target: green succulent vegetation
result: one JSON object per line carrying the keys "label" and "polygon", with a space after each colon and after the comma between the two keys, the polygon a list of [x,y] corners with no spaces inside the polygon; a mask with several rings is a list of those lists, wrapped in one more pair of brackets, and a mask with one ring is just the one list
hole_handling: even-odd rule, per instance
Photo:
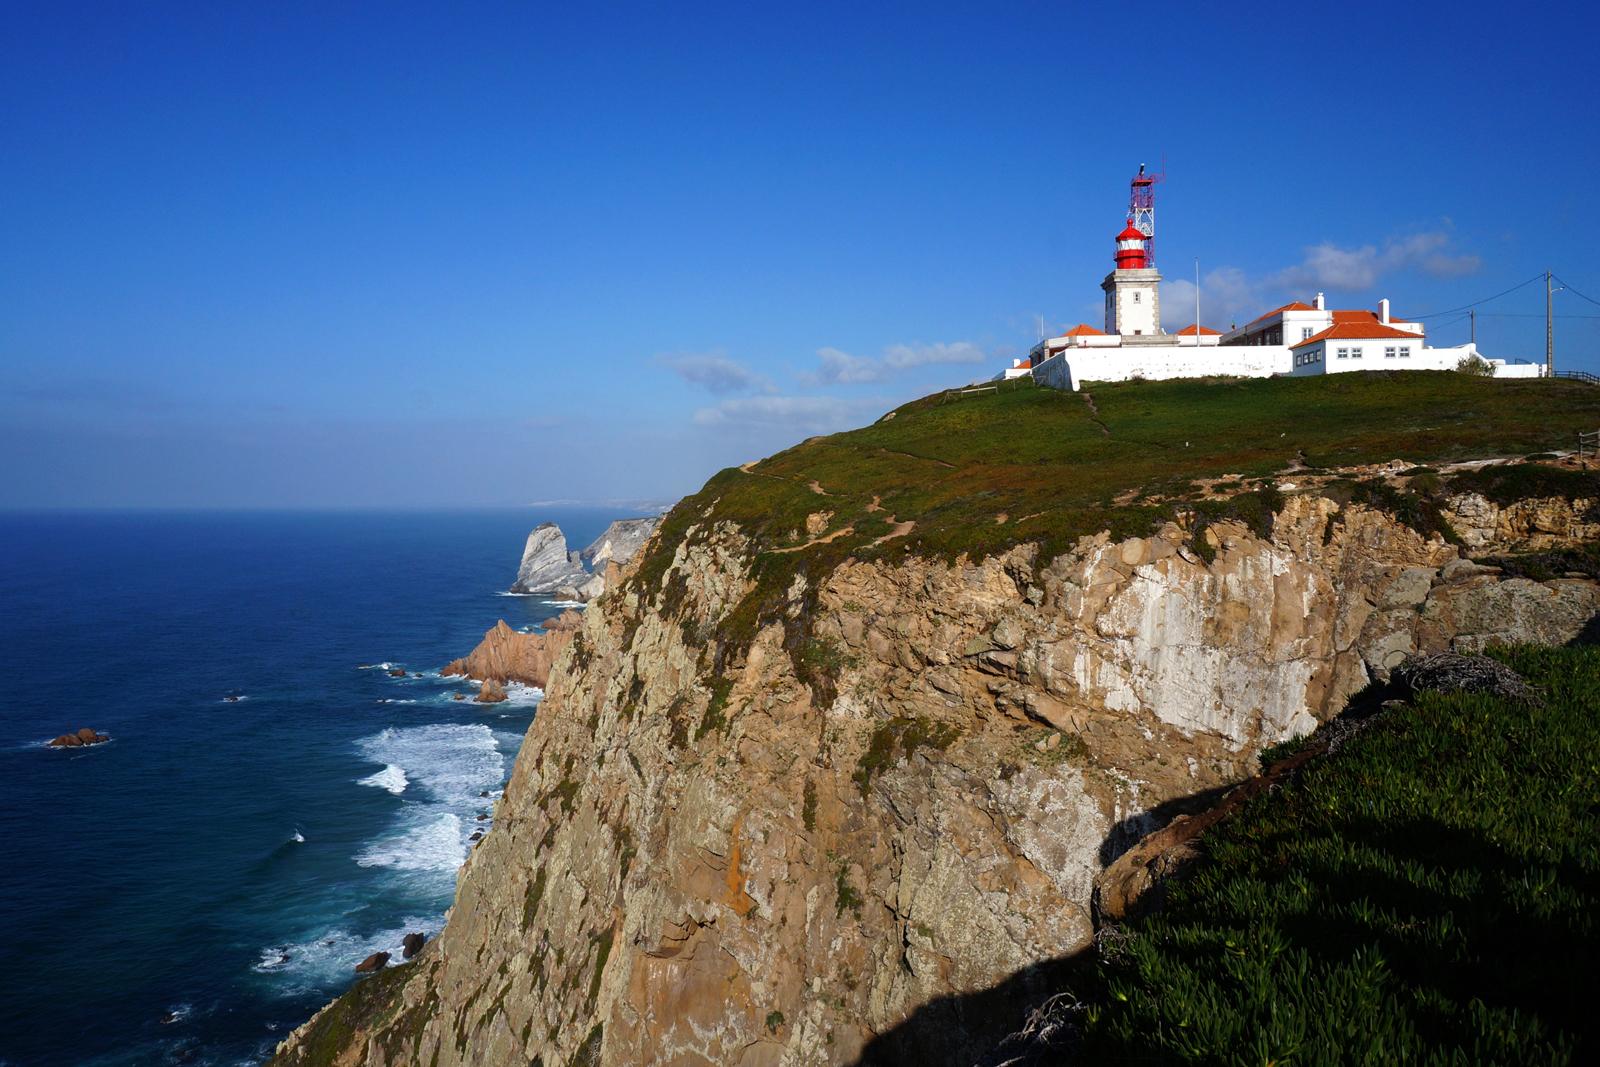
{"label": "green succulent vegetation", "polygon": [[728,721],[726,712],[734,682],[731,677],[719,677],[712,684],[712,693],[696,733],[697,740],[715,730],[720,732],[726,728]]}
{"label": "green succulent vegetation", "polygon": [[1600,689],[1600,650],[1523,648],[1499,653],[1546,696],[1538,706],[1478,695],[1422,695],[1409,706],[1387,711],[1337,753],[1314,760],[1296,780],[1259,798],[1203,839],[1204,858],[1171,885],[1163,911],[1126,926],[1115,950],[1093,965],[1074,990],[1086,1001],[1079,1061],[1206,1064],[1591,1063],[1600,1047],[1592,1004],[1592,962],[1600,944],[1600,728],[1593,702]]}
{"label": "green succulent vegetation", "polygon": [[943,751],[960,736],[960,729],[953,724],[917,717],[896,717],[878,725],[871,736],[866,750],[859,759],[857,769],[853,776],[863,795],[868,792],[873,778],[895,762],[907,759],[919,748],[928,747]]}
{"label": "green succulent vegetation", "polygon": [[[1276,490],[1263,480],[1296,463],[1313,470],[1403,459],[1421,465],[1567,448],[1575,432],[1600,427],[1600,388],[1568,380],[1493,380],[1449,373],[1380,372],[1300,378],[1139,382],[1094,385],[1090,395],[1058,392],[1020,379],[980,394],[940,393],[902,406],[866,428],[811,439],[745,469],[727,468],[668,513],[629,589],[671,615],[684,591],[662,586],[673,556],[686,537],[708,537],[712,524],[733,523],[753,542],[755,586],[709,638],[722,650],[743,648],[761,626],[782,621],[799,676],[813,682],[837,667],[804,628],[811,603],[787,603],[796,576],[806,577],[804,599],[844,559],[985,557],[1024,543],[1039,544],[1041,561],[1070,548],[1080,536],[1106,531],[1117,537],[1142,535],[1174,517],[1199,528],[1228,517],[1265,531]],[[1194,483],[1205,478],[1239,483],[1229,500],[1207,501]],[[808,514],[831,511],[828,533],[848,532],[822,543],[805,532]],[[890,520],[916,524],[897,537]],[[1419,522],[1427,523],[1427,508],[1416,504]]]}
{"label": "green succulent vegetation", "polygon": [[850,910],[859,920],[864,902],[859,892],[849,880],[848,867],[841,863],[836,871],[836,916],[842,916],[845,910]]}

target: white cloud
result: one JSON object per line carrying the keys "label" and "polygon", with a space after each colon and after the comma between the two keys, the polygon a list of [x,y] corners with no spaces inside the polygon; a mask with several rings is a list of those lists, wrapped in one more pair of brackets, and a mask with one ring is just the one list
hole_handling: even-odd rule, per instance
{"label": "white cloud", "polygon": [[1482,265],[1477,255],[1455,252],[1451,247],[1452,237],[1445,231],[1429,231],[1386,240],[1382,247],[1370,244],[1348,249],[1328,242],[1306,248],[1302,262],[1281,272],[1277,279],[1285,286],[1349,290],[1371,289],[1385,274],[1416,269],[1435,277],[1457,277],[1473,273]]}
{"label": "white cloud", "polygon": [[[1201,296],[1201,319],[1205,325],[1225,330],[1228,323],[1249,320],[1267,309],[1262,304],[1263,283],[1252,281],[1242,270],[1232,267],[1221,267],[1205,272],[1202,279]],[[1195,283],[1185,278],[1163,282],[1161,296],[1163,327],[1174,331],[1195,321]]]}
{"label": "white cloud", "polygon": [[680,354],[659,356],[658,360],[687,382],[700,386],[715,394],[745,392],[772,391],[774,387],[770,380],[720,352],[697,354]]}
{"label": "white cloud", "polygon": [[882,361],[889,367],[897,370],[927,365],[944,364],[968,364],[985,362],[993,357],[971,342],[961,342],[918,345],[897,344],[887,348]]}
{"label": "white cloud", "polygon": [[[1252,276],[1235,267],[1221,267],[1205,272],[1201,287],[1201,318],[1206,325],[1226,330],[1231,324],[1242,324],[1293,299],[1308,300],[1316,290],[1353,293],[1373,290],[1386,276],[1416,271],[1438,278],[1459,277],[1476,272],[1482,264],[1478,256],[1456,250],[1448,230],[1436,230],[1389,238],[1384,243],[1346,247],[1326,242],[1306,248],[1299,263],[1262,276]],[[1194,321],[1195,287],[1191,280],[1176,278],[1163,283],[1161,306],[1164,329],[1178,329]]]}
{"label": "white cloud", "polygon": [[883,401],[819,396],[760,395],[727,399],[713,407],[700,409],[694,413],[693,421],[700,426],[779,428],[811,434],[836,431],[858,425],[866,413],[880,410]]}
{"label": "white cloud", "polygon": [[883,381],[900,372],[924,366],[983,363],[997,358],[971,342],[962,341],[950,343],[918,344],[897,344],[887,347],[879,358],[858,356],[828,346],[817,351],[820,365],[817,371],[804,376],[807,381],[816,384],[855,384]]}
{"label": "white cloud", "polygon": [[831,347],[825,347],[817,351],[820,363],[819,369],[813,374],[806,376],[809,381],[834,384],[851,384],[882,381],[888,374],[888,368],[881,361],[865,357],[858,357]]}

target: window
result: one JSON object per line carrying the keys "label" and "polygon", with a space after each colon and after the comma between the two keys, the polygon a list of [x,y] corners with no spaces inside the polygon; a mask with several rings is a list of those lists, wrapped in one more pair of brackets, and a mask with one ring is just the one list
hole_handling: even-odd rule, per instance
{"label": "window", "polygon": [[1389,346],[1385,348],[1385,358],[1390,359],[1396,358],[1397,351],[1395,347]]}
{"label": "window", "polygon": [[1350,349],[1350,359],[1358,359],[1362,357],[1362,349],[1353,345]]}
{"label": "window", "polygon": [[1349,348],[1341,347],[1336,350],[1336,358],[1341,359],[1346,359],[1349,355]]}
{"label": "window", "polygon": [[1302,327],[1302,341],[1309,339],[1313,334],[1313,328],[1309,327]]}
{"label": "window", "polygon": [[1137,304],[1141,302],[1142,297],[1142,293],[1139,291],[1133,291],[1133,302]]}
{"label": "window", "polygon": [[1401,358],[1409,358],[1411,354],[1411,350],[1410,346],[1402,346],[1400,349],[1399,354]]}

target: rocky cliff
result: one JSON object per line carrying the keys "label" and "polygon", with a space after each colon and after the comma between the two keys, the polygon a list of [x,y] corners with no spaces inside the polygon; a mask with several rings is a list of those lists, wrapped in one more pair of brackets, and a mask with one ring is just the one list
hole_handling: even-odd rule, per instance
{"label": "rocky cliff", "polygon": [[[1038,966],[1089,943],[1094,878],[1171,806],[1248,777],[1263,746],[1309,731],[1409,652],[1476,648],[1496,640],[1570,641],[1600,613],[1600,586],[1587,576],[1528,577],[1468,560],[1448,515],[1470,527],[1480,559],[1583,543],[1597,534],[1593,496],[1513,494],[1501,481],[1455,492],[1432,471],[1408,466],[1290,473],[1258,491],[1225,477],[1172,503],[1119,497],[1099,511],[1100,532],[1028,538],[980,551],[936,551],[931,505],[909,521],[905,505],[826,482],[850,471],[810,459],[797,473],[777,462],[724,474],[669,515],[658,538],[590,610],[556,665],[490,832],[467,861],[445,931],[411,963],[360,985],[283,1044],[277,1063],[810,1064],[973,1060],[1046,986]],[[996,492],[985,531],[1033,518]],[[952,995],[1004,989],[982,1014]],[[738,494],[772,489],[810,514]],[[772,514],[804,516],[785,533],[759,524]],[[1123,500],[1149,532],[1127,534]]]}
{"label": "rocky cliff", "polygon": [[[468,861],[448,928],[395,992],[389,1024],[352,1037],[342,1053],[349,1063],[607,1062],[848,1063],[915,1008],[946,994],[982,989],[1089,942],[1091,885],[1104,860],[1137,837],[1151,808],[1243,778],[1262,746],[1308,730],[1406,651],[1477,647],[1496,637],[1569,639],[1600,610],[1600,588],[1591,581],[1506,579],[1375,510],[1347,507],[1331,537],[1324,536],[1338,505],[1322,497],[1290,497],[1266,540],[1233,523],[1213,527],[1214,560],[1198,559],[1177,524],[1140,539],[1093,538],[1040,566],[1029,546],[979,562],[845,563],[811,591],[801,577],[789,591],[796,610],[814,593],[799,650],[781,622],[763,628],[743,656],[718,668],[702,632],[725,619],[750,585],[748,549],[735,529],[699,526],[681,543],[653,597],[638,587],[591,608],[535,723],[491,833]],[[951,1017],[937,1047],[892,1049],[901,1054],[974,1053],[1005,1024]],[[1540,505],[1571,520],[1570,506]]]}

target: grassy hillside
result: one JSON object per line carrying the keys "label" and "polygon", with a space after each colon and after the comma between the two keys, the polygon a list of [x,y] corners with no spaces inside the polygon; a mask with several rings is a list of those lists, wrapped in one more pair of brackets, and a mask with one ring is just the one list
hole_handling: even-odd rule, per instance
{"label": "grassy hillside", "polygon": [[1164,911],[1126,928],[1103,964],[1074,991],[1087,1001],[1081,1063],[1288,1064],[1549,1064],[1593,1062],[1600,1049],[1590,983],[1600,939],[1600,715],[1600,649],[1515,649],[1505,659],[1547,696],[1539,707],[1479,696],[1422,696],[1412,706],[1389,711],[1336,754],[1316,761],[1292,785],[1260,797],[1201,841],[1205,857],[1171,888]]}
{"label": "grassy hillside", "polygon": [[[1214,516],[1231,513],[1260,526],[1277,500],[1265,478],[1298,463],[1321,469],[1401,459],[1418,465],[1571,448],[1576,430],[1600,428],[1600,388],[1566,380],[1498,381],[1449,373],[1397,372],[1280,379],[1119,383],[1072,395],[1036,386],[1026,378],[977,395],[939,394],[908,404],[868,427],[810,440],[749,467],[724,470],[671,513],[636,579],[636,589],[653,593],[686,529],[706,518],[735,521],[764,551],[757,561],[761,585],[725,634],[736,641],[767,615],[797,569],[821,575],[843,558],[912,553],[949,558],[966,551],[978,557],[1024,542],[1042,542],[1047,555],[1101,529],[1128,535],[1145,533],[1198,499],[1197,479],[1228,479],[1220,488],[1231,502],[1208,501],[1203,511]],[[808,514],[829,512],[826,543],[805,531]],[[1376,502],[1405,506],[1377,490]]]}

